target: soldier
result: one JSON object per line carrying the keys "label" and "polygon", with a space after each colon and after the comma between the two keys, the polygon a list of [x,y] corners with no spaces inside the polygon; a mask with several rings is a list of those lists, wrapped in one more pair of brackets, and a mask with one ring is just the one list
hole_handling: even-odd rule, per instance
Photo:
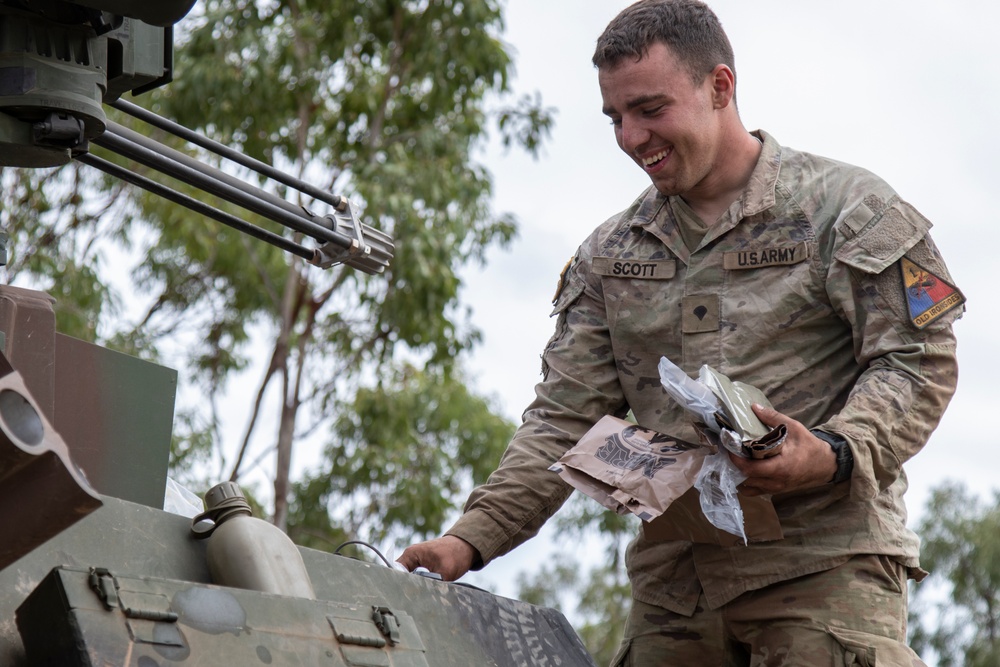
{"label": "soldier", "polygon": [[653,183],[629,208],[597,227],[564,271],[555,303],[556,330],[543,355],[543,380],[496,472],[471,494],[462,517],[443,537],[409,547],[398,560],[410,569],[421,565],[452,581],[530,539],[572,492],[549,467],[606,413],[622,417],[631,409],[640,426],[695,441],[688,419],[660,387],[656,363],[664,355],[693,375],[703,363],[764,391],[775,409],[754,408],[766,426],[785,424],[789,433],[780,454],[767,460],[735,460],[748,479],[739,487],[745,494],[770,494],[785,538],[735,547],[648,539],[640,531],[626,554],[634,603],[615,665],[812,665],[924,664],[906,644],[907,578],[920,578],[917,536],[906,528],[904,463],[924,446],[955,390],[957,371],[952,323],[964,310],[964,303],[928,233],[931,224],[876,176],[862,169],[784,147],[768,133],[744,129],[737,110],[733,50],[715,14],[698,0],[642,0],[620,12],[599,38],[594,57],[606,114],[619,144]]}

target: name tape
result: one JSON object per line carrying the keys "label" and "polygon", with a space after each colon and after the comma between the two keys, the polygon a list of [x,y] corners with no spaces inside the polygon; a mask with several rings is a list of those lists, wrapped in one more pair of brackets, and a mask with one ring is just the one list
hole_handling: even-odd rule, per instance
{"label": "name tape", "polygon": [[597,275],[635,279],[658,280],[667,280],[673,278],[676,273],[676,260],[672,259],[666,260],[632,260],[609,257],[594,257],[593,262],[593,270]]}
{"label": "name tape", "polygon": [[739,251],[732,251],[724,253],[724,269],[731,270],[752,269],[773,266],[791,265],[805,261],[809,256],[809,246],[805,241],[793,246],[786,246],[770,247]]}

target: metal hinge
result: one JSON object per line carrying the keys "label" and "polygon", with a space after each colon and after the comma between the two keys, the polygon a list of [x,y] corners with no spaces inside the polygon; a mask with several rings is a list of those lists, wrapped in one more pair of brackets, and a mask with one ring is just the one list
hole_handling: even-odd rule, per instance
{"label": "metal hinge", "polygon": [[177,622],[179,617],[177,612],[137,608],[123,603],[119,594],[120,588],[116,578],[107,568],[91,567],[88,580],[90,588],[94,591],[107,610],[120,609],[127,618],[141,620],[168,622]]}
{"label": "metal hinge", "polygon": [[90,567],[88,581],[90,587],[101,601],[107,610],[112,610],[118,607],[118,584],[113,575],[105,568]]}
{"label": "metal hinge", "polygon": [[400,629],[398,620],[389,608],[382,606],[373,606],[372,619],[377,627],[387,639],[390,645],[395,645],[399,643],[400,639],[399,629]]}

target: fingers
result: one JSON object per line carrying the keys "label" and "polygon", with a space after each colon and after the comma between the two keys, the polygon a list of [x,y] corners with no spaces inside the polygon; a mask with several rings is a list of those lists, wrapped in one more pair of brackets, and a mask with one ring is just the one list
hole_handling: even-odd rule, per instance
{"label": "fingers", "polygon": [[421,566],[420,558],[417,552],[420,545],[413,545],[404,550],[400,556],[395,561],[399,563],[408,571],[412,572],[416,568]]}
{"label": "fingers", "polygon": [[404,550],[397,560],[402,565],[411,572],[418,567],[422,567],[441,576],[444,581],[453,581],[461,577],[471,568],[479,554],[473,546],[458,537],[447,535],[411,546]]}
{"label": "fingers", "polygon": [[747,478],[738,487],[740,492],[749,496],[755,496],[773,492],[781,489],[785,482],[780,465],[775,461],[776,457],[769,459],[758,460],[734,456],[729,456],[733,463]]}
{"label": "fingers", "polygon": [[743,495],[753,497],[767,494],[767,492],[765,491],[749,485],[745,482],[738,487],[738,491]]}
{"label": "fingers", "polygon": [[766,459],[757,460],[733,458],[735,465],[748,477],[739,487],[740,492],[750,496],[791,492],[821,486],[829,482],[836,470],[836,458],[829,446],[811,433],[805,425],[775,410],[754,404],[754,411],[765,425],[773,427],[783,423],[787,428],[787,436],[780,453]]}
{"label": "fingers", "polygon": [[759,419],[768,427],[774,427],[787,422],[789,418],[776,410],[772,408],[764,406],[760,404],[754,403],[751,407]]}

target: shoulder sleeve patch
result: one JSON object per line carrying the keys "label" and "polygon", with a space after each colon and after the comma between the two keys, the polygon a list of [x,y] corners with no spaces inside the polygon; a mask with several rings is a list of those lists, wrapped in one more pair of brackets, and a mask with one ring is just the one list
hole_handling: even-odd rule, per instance
{"label": "shoulder sleeve patch", "polygon": [[899,263],[908,314],[911,322],[918,329],[922,329],[952,310],[964,304],[966,299],[957,288],[939,276],[904,256]]}
{"label": "shoulder sleeve patch", "polygon": [[584,291],[586,286],[584,280],[579,274],[576,265],[579,260],[579,254],[570,259],[561,271],[556,291],[552,299],[553,309],[550,316],[556,315],[566,310]]}
{"label": "shoulder sleeve patch", "polygon": [[[890,308],[886,312],[898,325],[911,329],[931,331],[948,326],[964,312],[965,297],[953,282],[944,261],[929,235],[931,223],[907,202],[897,199],[882,209],[865,204],[860,205],[845,218],[843,232],[849,238],[833,253],[836,260],[850,267],[862,290]],[[863,219],[871,215],[867,223]]]}
{"label": "shoulder sleeve patch", "polygon": [[554,306],[556,304],[566,285],[568,273],[572,264],[574,258],[572,256],[564,266],[560,274],[555,293],[553,296],[551,301]]}

